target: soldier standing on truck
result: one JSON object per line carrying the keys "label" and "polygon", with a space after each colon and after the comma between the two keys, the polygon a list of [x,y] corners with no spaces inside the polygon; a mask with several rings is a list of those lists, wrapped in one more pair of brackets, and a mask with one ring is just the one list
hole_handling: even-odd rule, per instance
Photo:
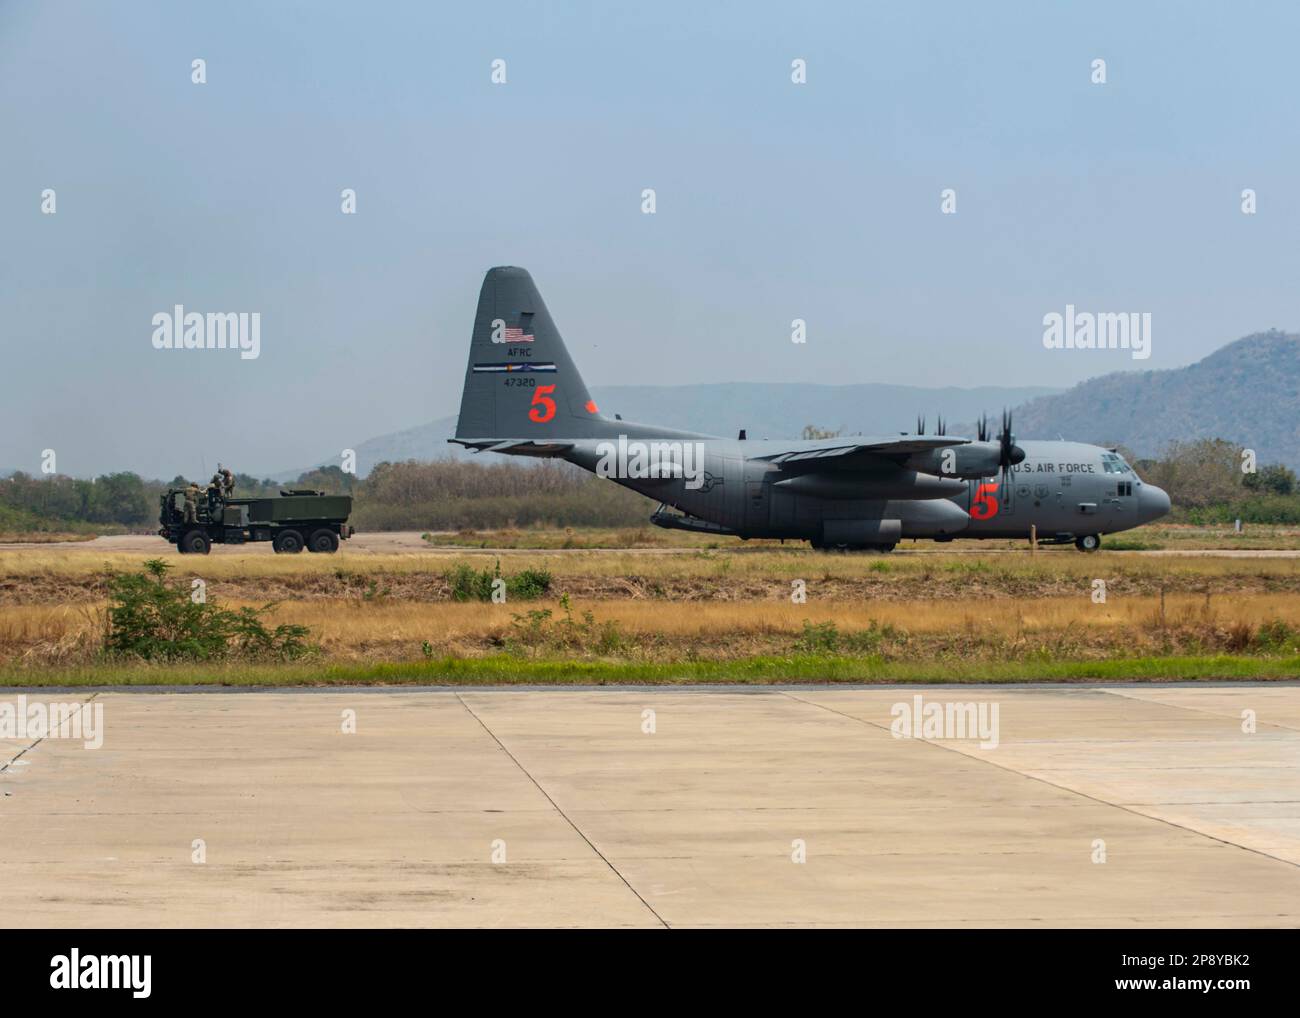
{"label": "soldier standing on truck", "polygon": [[190,482],[184,491],[184,509],[183,522],[188,524],[197,523],[197,504],[200,490],[196,482]]}
{"label": "soldier standing on truck", "polygon": [[223,497],[228,500],[233,497],[235,484],[234,475],[229,469],[219,465],[219,473],[222,479],[222,489]]}
{"label": "soldier standing on truck", "polygon": [[220,515],[218,511],[218,507],[222,499],[222,491],[220,481],[220,475],[214,475],[213,481],[209,483],[206,494],[210,519],[214,521],[218,520]]}

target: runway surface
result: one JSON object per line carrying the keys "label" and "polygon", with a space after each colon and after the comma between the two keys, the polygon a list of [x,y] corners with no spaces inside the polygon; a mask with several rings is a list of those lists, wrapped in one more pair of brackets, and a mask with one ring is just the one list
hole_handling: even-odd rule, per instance
{"label": "runway surface", "polygon": [[[30,702],[86,700],[103,708],[103,747],[63,738],[0,741],[0,924],[7,926],[729,926],[733,925],[1152,926],[1295,926],[1300,924],[1300,688],[1295,685],[1028,689],[987,687],[833,689],[556,691],[27,694]],[[969,703],[997,710],[995,749],[970,738],[895,738],[894,706]],[[1253,712],[1255,732],[1243,731],[1243,711]],[[356,732],[342,731],[351,710]]]}
{"label": "runway surface", "polygon": [[[607,552],[623,555],[696,555],[701,549],[697,547],[614,548],[607,549],[561,548],[484,548],[429,544],[419,532],[360,533],[342,543],[340,551],[344,556],[361,555],[421,553],[445,556],[492,555],[580,555]],[[64,541],[40,543],[0,542],[0,550],[35,553],[76,550],[110,554],[120,553],[170,555],[178,553],[161,538],[151,535],[114,535],[94,538],[88,541]],[[1117,550],[1110,553],[1128,556],[1241,558],[1300,558],[1300,549],[1238,549],[1173,549]],[[1012,554],[1029,554],[1028,547],[991,547],[980,541],[943,544],[921,541],[901,545],[895,555]],[[269,541],[239,545],[213,545],[211,555],[275,555]],[[774,549],[772,545],[750,545],[735,542],[724,545],[726,549],[743,554]],[[807,549],[803,542],[790,542],[786,547],[792,550]],[[1102,551],[1108,551],[1103,538]]]}

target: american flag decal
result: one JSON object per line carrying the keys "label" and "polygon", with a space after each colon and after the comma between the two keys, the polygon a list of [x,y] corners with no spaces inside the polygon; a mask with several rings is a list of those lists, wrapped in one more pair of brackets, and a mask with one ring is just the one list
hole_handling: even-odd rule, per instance
{"label": "american flag decal", "polygon": [[556,365],[552,363],[534,363],[530,362],[518,363],[497,362],[495,363],[477,363],[473,365],[473,373],[498,373],[527,372],[552,373],[556,372]]}
{"label": "american flag decal", "polygon": [[524,334],[522,328],[516,328],[506,327],[504,330],[504,339],[506,343],[530,343],[534,342],[534,336],[530,334]]}

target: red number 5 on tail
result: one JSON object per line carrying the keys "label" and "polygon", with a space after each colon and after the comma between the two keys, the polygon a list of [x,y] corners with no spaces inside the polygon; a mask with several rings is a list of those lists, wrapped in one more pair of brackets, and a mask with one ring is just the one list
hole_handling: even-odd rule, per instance
{"label": "red number 5 on tail", "polygon": [[538,386],[535,390],[531,402],[533,407],[529,412],[529,418],[535,423],[544,423],[552,420],[556,412],[556,402],[548,395],[556,390],[556,384]]}

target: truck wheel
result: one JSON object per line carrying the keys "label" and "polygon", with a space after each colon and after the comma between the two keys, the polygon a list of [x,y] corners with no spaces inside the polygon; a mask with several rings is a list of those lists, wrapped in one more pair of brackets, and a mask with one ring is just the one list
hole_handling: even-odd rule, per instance
{"label": "truck wheel", "polygon": [[201,530],[190,530],[183,535],[178,543],[178,551],[183,554],[210,554],[211,542],[207,534]]}
{"label": "truck wheel", "polygon": [[1082,551],[1091,552],[1098,550],[1100,546],[1101,542],[1099,535],[1083,535],[1076,538],[1075,543],[1077,548]]}
{"label": "truck wheel", "polygon": [[319,553],[332,553],[337,551],[339,542],[336,534],[328,529],[322,528],[312,532],[309,536],[307,543],[308,552]]}
{"label": "truck wheel", "polygon": [[288,553],[295,554],[302,551],[304,544],[302,535],[297,530],[285,530],[278,533],[273,540],[273,548],[276,553]]}

